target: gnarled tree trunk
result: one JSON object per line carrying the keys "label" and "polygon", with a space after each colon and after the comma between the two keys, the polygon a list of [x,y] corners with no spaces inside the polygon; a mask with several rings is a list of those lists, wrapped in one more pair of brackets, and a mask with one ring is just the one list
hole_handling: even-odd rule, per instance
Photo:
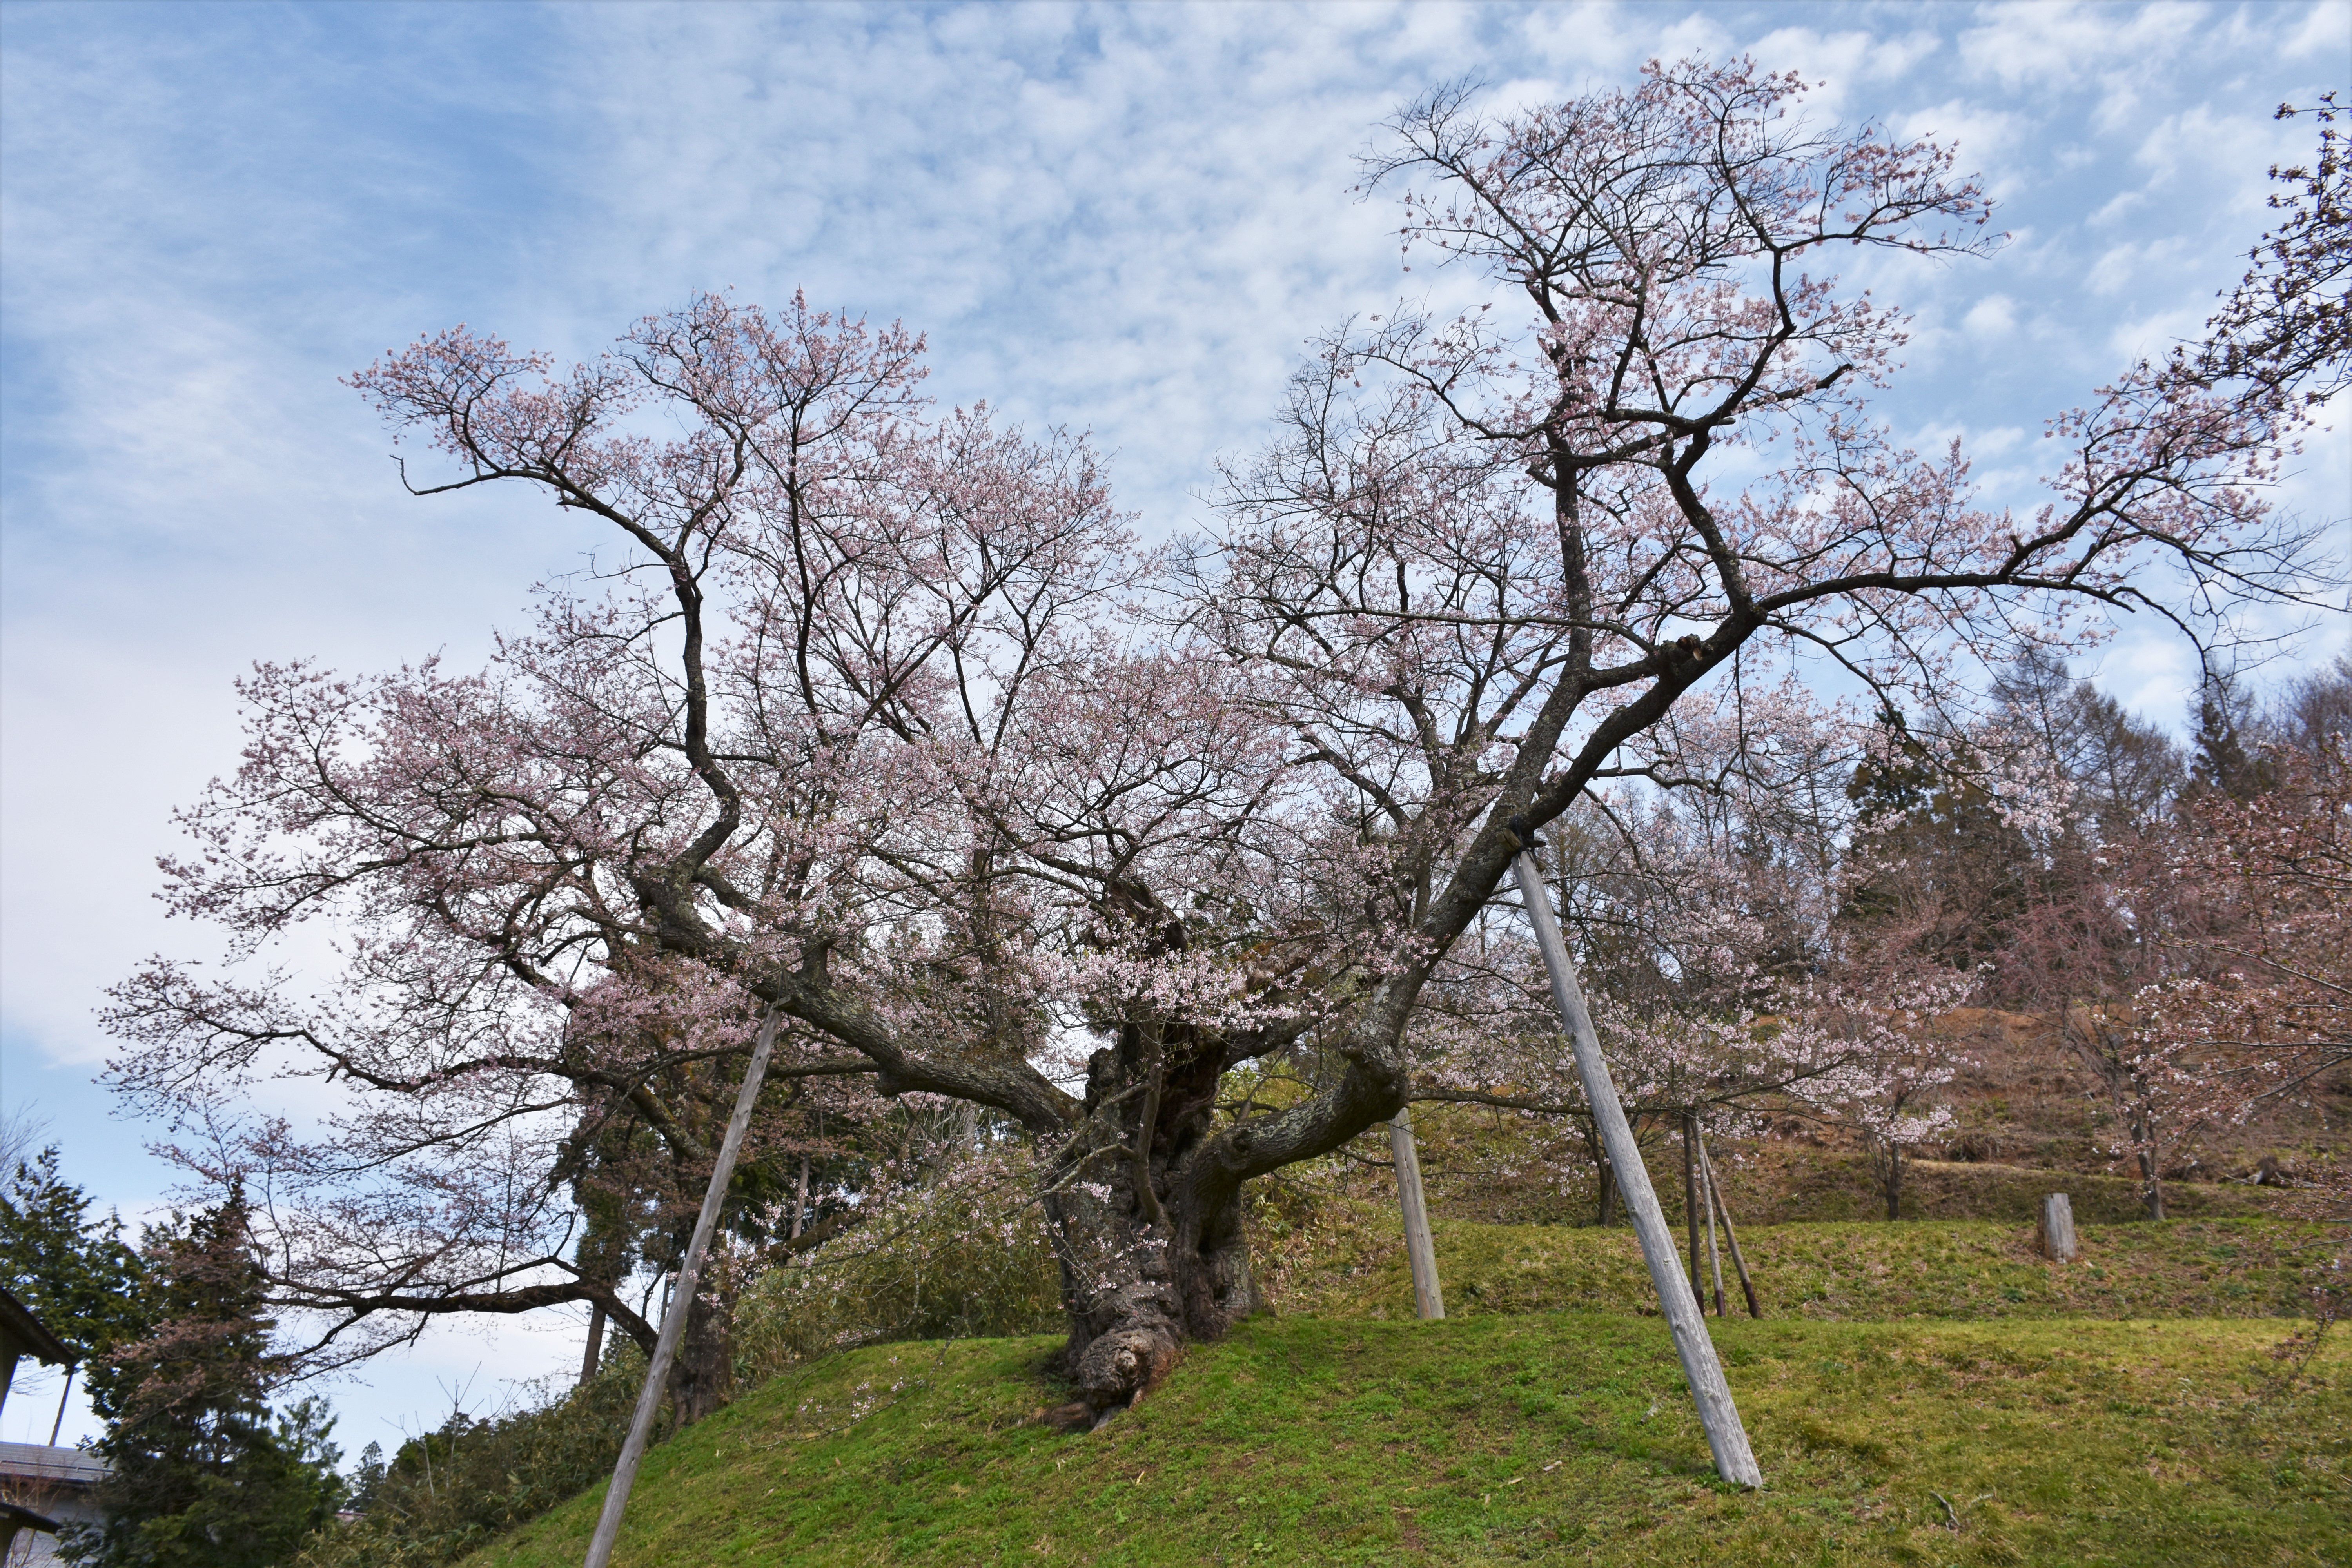
{"label": "gnarled tree trunk", "polygon": [[1215,1089],[1223,1068],[1221,1047],[1181,1029],[1129,1026],[1115,1047],[1096,1051],[1090,1062],[1085,1116],[1048,1163],[1045,1208],[1060,1262],[1071,1331],[1066,1363],[1086,1416],[1097,1425],[1149,1392],[1170,1371],[1186,1342],[1219,1340],[1261,1304],[1251,1272],[1239,1183],[1205,1179],[1185,1162],[1211,1131]]}

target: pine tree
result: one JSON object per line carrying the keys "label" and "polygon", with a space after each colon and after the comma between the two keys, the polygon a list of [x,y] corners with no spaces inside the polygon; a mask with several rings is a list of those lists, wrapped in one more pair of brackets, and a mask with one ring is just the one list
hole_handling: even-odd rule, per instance
{"label": "pine tree", "polygon": [[1972,969],[1998,950],[2008,924],[2025,908],[2028,847],[2021,834],[2005,820],[1997,801],[1971,773],[1973,759],[1965,750],[1948,763],[1911,731],[1902,712],[1890,709],[1881,712],[1878,742],[1848,784],[1847,795],[1855,806],[1856,843],[1838,920],[1848,934],[1893,941],[1929,960],[1958,969]]}
{"label": "pine tree", "polygon": [[142,1309],[152,1328],[92,1367],[92,1404],[109,1426],[97,1449],[113,1467],[113,1476],[98,1489],[99,1523],[70,1529],[63,1544],[70,1560],[98,1568],[264,1568],[289,1558],[307,1535],[331,1519],[343,1493],[322,1404],[307,1399],[272,1420],[267,1397],[279,1372],[268,1352],[261,1274],[250,1240],[247,1205],[235,1186],[220,1205],[144,1231]]}
{"label": "pine tree", "polygon": [[0,1282],[89,1364],[145,1331],[140,1310],[141,1259],[123,1240],[121,1217],[90,1218],[89,1194],[60,1177],[58,1149],[53,1144],[15,1168],[0,1198]]}
{"label": "pine tree", "polygon": [[2200,684],[2190,712],[2194,724],[2190,770],[2192,791],[2199,794],[2220,794],[2242,801],[2271,788],[2269,768],[2248,740],[2259,740],[2259,719],[2252,699],[2232,672],[2209,669]]}

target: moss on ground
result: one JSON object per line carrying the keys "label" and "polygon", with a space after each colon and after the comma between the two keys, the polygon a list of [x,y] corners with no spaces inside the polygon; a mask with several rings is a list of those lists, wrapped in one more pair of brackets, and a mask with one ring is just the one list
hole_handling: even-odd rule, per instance
{"label": "moss on ground", "polygon": [[[1916,1323],[1725,1322],[1717,1331],[1769,1485],[1748,1496],[1716,1482],[1663,1326],[1623,1315],[1547,1314],[1417,1323],[1259,1318],[1226,1343],[1197,1349],[1162,1391],[1097,1434],[1063,1436],[1031,1423],[1050,1338],[881,1348],[830,1358],[786,1375],[649,1456],[616,1563],[633,1568],[713,1563],[1057,1563],[1108,1564],[1595,1563],[2288,1564],[2340,1563],[2352,1531],[2352,1353],[2330,1344],[2306,1362],[2277,1356],[2290,1325],[2243,1321]],[[591,1493],[469,1560],[479,1568],[547,1568],[579,1562],[601,1499]]]}

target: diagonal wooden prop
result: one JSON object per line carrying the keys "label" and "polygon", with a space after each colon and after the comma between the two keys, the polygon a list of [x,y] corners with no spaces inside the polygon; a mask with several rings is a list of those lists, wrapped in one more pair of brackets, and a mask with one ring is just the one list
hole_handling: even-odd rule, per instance
{"label": "diagonal wooden prop", "polygon": [[1764,1484],[1699,1308],[1601,1052],[1596,1035],[1533,854],[1534,836],[1516,818],[1510,824],[1521,847],[1512,861],[1514,875],[1549,973],[1556,1004],[1571,1039],[1578,1074],[1606,1149],[1673,1338],[1719,1475],[1738,1486],[1759,1489]]}
{"label": "diagonal wooden prop", "polygon": [[1445,1314],[1413,1134],[1411,1126],[1409,1107],[1401,1108],[1390,1122],[1391,1147],[1417,1315],[1422,1320],[1443,1320]]}
{"label": "diagonal wooden prop", "polygon": [[723,1205],[738,1154],[767,1068],[781,1016],[772,1007],[762,1023],[687,1253],[658,1338],[628,1435],[620,1456],[586,1559],[586,1568],[606,1568],[617,1541],[618,1532],[657,1411],[663,1389],[695,1296],[700,1265]]}

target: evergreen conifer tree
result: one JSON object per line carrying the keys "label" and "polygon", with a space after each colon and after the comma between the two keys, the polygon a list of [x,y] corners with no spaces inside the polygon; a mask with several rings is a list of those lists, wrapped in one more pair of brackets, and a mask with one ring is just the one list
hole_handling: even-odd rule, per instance
{"label": "evergreen conifer tree", "polygon": [[2223,795],[2242,801],[2271,788],[2270,769],[2248,739],[2259,739],[2260,721],[2252,697],[2232,671],[2209,668],[2200,686],[2191,711],[2194,729],[2190,763],[2190,781],[2193,793]]}
{"label": "evergreen conifer tree", "polygon": [[1976,759],[1965,751],[1948,763],[1911,730],[1903,713],[1890,708],[1881,712],[1879,742],[1855,773],[1846,791],[1854,806],[1857,833],[1850,878],[1838,914],[1847,934],[1893,941],[1933,962],[1960,970],[1973,969],[1995,952],[2010,922],[2025,907],[2027,844],[1973,772]]}
{"label": "evergreen conifer tree", "polygon": [[53,1144],[16,1166],[0,1195],[0,1282],[89,1365],[144,1330],[140,1305],[141,1258],[123,1239],[120,1215],[93,1219],[88,1193],[59,1175],[59,1149]]}
{"label": "evergreen conifer tree", "polygon": [[92,1367],[92,1404],[109,1426],[97,1449],[113,1467],[113,1476],[98,1489],[100,1521],[69,1530],[64,1543],[68,1559],[96,1568],[265,1568],[290,1558],[307,1535],[331,1519],[342,1495],[326,1410],[318,1400],[304,1400],[273,1421],[267,1398],[278,1373],[268,1350],[261,1272],[250,1239],[247,1205],[240,1188],[217,1206],[147,1229],[142,1237],[144,1333]]}

